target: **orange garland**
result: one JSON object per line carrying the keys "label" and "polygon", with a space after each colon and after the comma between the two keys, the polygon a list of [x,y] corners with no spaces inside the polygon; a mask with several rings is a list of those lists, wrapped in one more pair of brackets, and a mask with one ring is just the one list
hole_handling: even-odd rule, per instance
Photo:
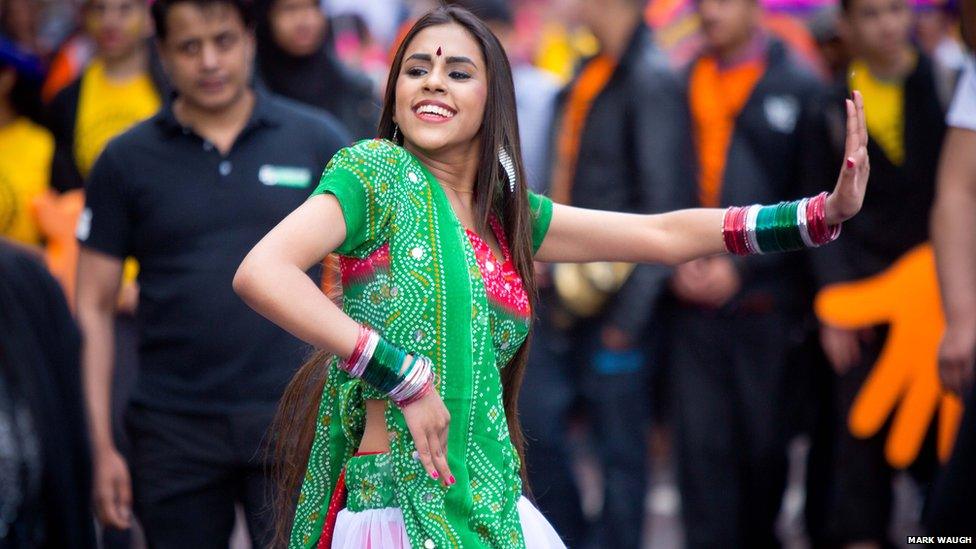
{"label": "orange garland", "polygon": [[569,95],[563,114],[560,130],[557,141],[556,160],[554,164],[550,196],[555,203],[570,204],[572,187],[583,129],[593,102],[609,81],[617,66],[616,60],[607,55],[599,55],[591,60],[581,72]]}

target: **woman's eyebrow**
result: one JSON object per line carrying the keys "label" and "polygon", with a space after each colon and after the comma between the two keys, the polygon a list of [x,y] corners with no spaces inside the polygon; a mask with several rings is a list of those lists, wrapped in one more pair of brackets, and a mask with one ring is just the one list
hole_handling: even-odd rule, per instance
{"label": "woman's eyebrow", "polygon": [[[464,63],[476,66],[471,58],[464,56],[450,56],[446,58],[446,64],[451,64]],[[432,62],[432,55],[421,53],[413,53],[406,60],[418,60],[428,62]]]}

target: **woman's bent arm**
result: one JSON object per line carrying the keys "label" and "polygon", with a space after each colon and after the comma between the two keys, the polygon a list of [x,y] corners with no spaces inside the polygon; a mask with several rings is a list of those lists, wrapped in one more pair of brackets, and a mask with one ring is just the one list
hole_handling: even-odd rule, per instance
{"label": "woman's bent arm", "polygon": [[346,359],[352,354],[358,335],[358,323],[342,312],[304,272],[310,268],[339,246],[345,237],[346,229],[339,203],[334,196],[325,194],[310,198],[281,222],[254,247],[241,264],[234,278],[234,289],[248,305],[259,313],[299,338],[316,346]]}
{"label": "woman's bent arm", "polygon": [[[248,305],[267,318],[299,338],[345,359],[353,354],[359,338],[360,325],[337,307],[304,272],[342,244],[346,236],[346,226],[339,203],[333,195],[321,194],[309,199],[281,222],[252,249],[240,266],[233,282],[234,289]],[[438,393],[430,390],[426,395],[403,408],[404,417],[415,443],[420,459],[428,473],[448,485],[455,481],[447,461],[447,445],[450,416]]]}

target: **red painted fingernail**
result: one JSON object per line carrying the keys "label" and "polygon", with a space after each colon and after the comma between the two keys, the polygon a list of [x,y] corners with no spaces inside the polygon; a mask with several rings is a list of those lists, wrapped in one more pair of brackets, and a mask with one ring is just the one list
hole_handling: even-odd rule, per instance
{"label": "red painted fingernail", "polygon": [[451,485],[455,484],[456,482],[455,477],[452,475],[450,475],[448,479],[448,484]]}
{"label": "red painted fingernail", "polygon": [[855,164],[855,163],[852,158],[847,158],[846,160],[846,164],[848,168],[854,168]]}
{"label": "red painted fingernail", "polygon": [[431,473],[431,477],[434,479],[438,479],[439,477],[439,473],[436,471],[435,471]]}

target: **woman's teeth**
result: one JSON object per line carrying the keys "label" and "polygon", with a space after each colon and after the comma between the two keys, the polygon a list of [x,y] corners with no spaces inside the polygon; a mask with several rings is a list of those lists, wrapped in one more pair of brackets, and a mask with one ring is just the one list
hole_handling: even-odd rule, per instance
{"label": "woman's teeth", "polygon": [[425,105],[418,108],[417,111],[418,114],[430,114],[447,118],[453,117],[454,113],[444,108],[433,105]]}

